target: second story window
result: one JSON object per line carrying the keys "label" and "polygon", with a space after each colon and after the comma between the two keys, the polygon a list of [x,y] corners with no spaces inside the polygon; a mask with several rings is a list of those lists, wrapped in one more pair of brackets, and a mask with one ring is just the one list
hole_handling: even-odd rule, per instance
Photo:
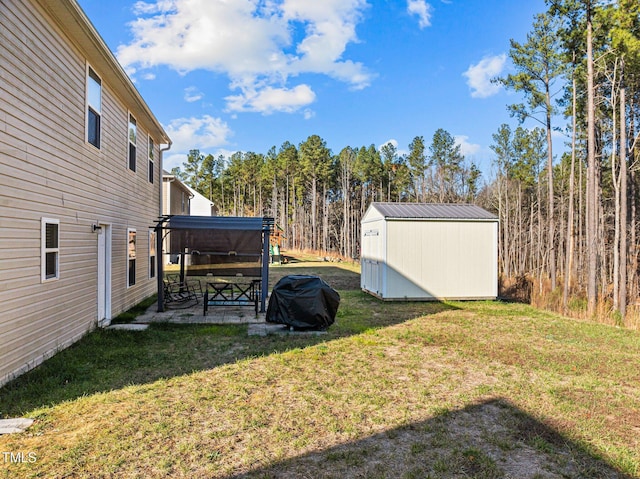
{"label": "second story window", "polygon": [[136,170],[136,155],[137,133],[137,126],[136,121],[130,113],[129,117],[128,136],[129,151],[128,158],[129,169],[135,172]]}
{"label": "second story window", "polygon": [[87,142],[99,149],[101,138],[101,80],[92,68],[88,66],[87,81],[87,116],[86,120]]}
{"label": "second story window", "polygon": [[154,181],[154,143],[153,139],[149,136],[148,147],[148,181],[153,184]]}

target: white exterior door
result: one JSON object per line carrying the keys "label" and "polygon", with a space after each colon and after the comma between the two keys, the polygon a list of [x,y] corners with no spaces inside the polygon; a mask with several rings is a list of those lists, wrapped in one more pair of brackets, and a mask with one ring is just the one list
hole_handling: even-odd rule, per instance
{"label": "white exterior door", "polygon": [[111,284],[110,280],[111,274],[111,231],[109,225],[101,224],[98,233],[98,263],[97,268],[98,272],[97,285],[98,285],[97,298],[98,302],[97,307],[97,316],[98,326],[106,326],[110,323],[111,307],[110,300],[111,293],[110,289]]}

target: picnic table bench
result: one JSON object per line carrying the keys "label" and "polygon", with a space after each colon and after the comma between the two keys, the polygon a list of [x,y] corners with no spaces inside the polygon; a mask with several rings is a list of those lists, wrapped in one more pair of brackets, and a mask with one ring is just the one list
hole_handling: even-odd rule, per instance
{"label": "picnic table bench", "polygon": [[262,280],[259,278],[233,277],[231,278],[218,278],[211,280],[207,280],[204,293],[204,316],[206,316],[210,306],[254,306],[256,318],[258,315]]}

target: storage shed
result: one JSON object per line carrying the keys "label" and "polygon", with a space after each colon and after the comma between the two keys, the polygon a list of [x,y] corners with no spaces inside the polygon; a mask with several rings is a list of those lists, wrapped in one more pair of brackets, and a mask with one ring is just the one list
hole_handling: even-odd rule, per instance
{"label": "storage shed", "polygon": [[468,204],[380,203],[371,203],[361,221],[361,289],[384,300],[496,299],[498,290],[498,218],[480,207]]}

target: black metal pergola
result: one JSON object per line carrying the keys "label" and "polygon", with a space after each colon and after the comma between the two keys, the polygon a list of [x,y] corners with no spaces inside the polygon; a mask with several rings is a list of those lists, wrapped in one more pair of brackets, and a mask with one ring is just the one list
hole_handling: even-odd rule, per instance
{"label": "black metal pergola", "polygon": [[[169,215],[161,217],[156,226],[156,250],[180,258],[180,281],[184,283],[185,275],[209,276],[252,277],[261,278],[260,295],[260,311],[264,313],[268,289],[269,255],[270,234],[274,226],[273,217],[238,217]],[[158,312],[164,311],[164,263],[162,257],[158,263]],[[191,259],[188,269],[185,265],[187,256]]]}

